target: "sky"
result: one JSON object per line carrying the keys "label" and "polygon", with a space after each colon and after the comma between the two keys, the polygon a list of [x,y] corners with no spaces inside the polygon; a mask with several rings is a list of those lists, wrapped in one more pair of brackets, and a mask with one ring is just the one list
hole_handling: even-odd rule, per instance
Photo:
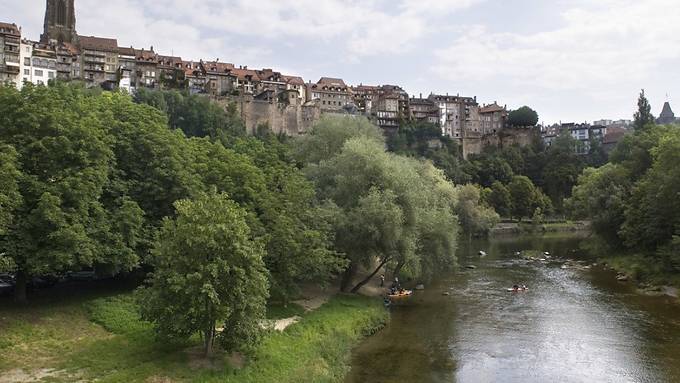
{"label": "sky", "polygon": [[[431,92],[476,96],[479,104],[495,102],[513,109],[526,104],[537,110],[543,123],[592,121],[599,119],[632,119],[640,89],[644,88],[657,116],[666,100],[680,112],[680,0],[283,0],[75,0],[78,34],[117,38],[120,46],[153,47],[159,53],[180,56],[186,60],[219,60],[253,68],[270,68],[315,82],[322,76],[343,78],[348,84],[393,84],[402,86],[410,94],[428,96]],[[42,30],[45,0],[0,0],[0,21],[13,22],[23,27],[23,37],[38,40]]]}

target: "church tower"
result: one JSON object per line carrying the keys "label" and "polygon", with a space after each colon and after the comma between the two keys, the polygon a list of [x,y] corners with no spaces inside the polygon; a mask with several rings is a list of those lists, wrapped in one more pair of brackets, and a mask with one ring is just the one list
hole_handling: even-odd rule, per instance
{"label": "church tower", "polygon": [[77,37],[75,26],[76,22],[75,13],[74,0],[47,0],[46,12],[44,22],[44,31],[41,37],[41,42],[45,43],[54,42],[60,42],[76,43]]}

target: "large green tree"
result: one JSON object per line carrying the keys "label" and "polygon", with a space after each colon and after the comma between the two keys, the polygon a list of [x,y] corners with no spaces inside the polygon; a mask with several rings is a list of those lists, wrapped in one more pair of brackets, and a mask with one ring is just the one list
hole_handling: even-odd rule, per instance
{"label": "large green tree", "polygon": [[622,165],[608,164],[597,169],[588,167],[579,178],[578,183],[573,189],[572,196],[566,203],[567,208],[575,218],[591,220],[594,230],[612,243],[620,242],[619,231],[625,219],[625,209],[631,192],[632,184],[629,173]]}
{"label": "large green tree", "polygon": [[[318,196],[323,200],[329,200],[337,206],[336,234],[335,239],[337,249],[347,256],[349,267],[343,279],[343,289],[356,291],[384,266],[390,266],[397,274],[404,266],[416,272],[433,270],[436,262],[451,263],[455,240],[432,229],[432,220],[445,221],[447,216],[451,223],[444,225],[454,236],[457,231],[456,219],[453,209],[455,205],[455,191],[445,177],[430,164],[386,152],[383,140],[377,128],[367,126],[363,129],[350,128],[354,133],[348,134],[343,124],[344,120],[356,124],[352,119],[336,119],[328,123],[323,121],[314,128],[315,147],[338,148],[308,157],[305,173],[316,183]],[[425,254],[426,246],[419,246],[425,235],[435,237],[439,244],[436,249],[441,252],[449,251],[448,254]],[[370,269],[367,277],[354,284],[350,284],[361,267],[367,268],[377,260],[377,266]],[[303,145],[309,145],[309,138],[303,138]],[[419,217],[428,217],[426,222]]]}
{"label": "large green tree", "polygon": [[523,127],[531,127],[536,126],[539,120],[538,113],[534,110],[527,106],[523,106],[509,113],[507,123],[512,126]]}
{"label": "large green tree", "polygon": [[7,230],[2,245],[5,256],[11,259],[16,268],[17,284],[15,291],[16,299],[23,302],[26,298],[26,284],[31,277],[61,272],[99,264],[114,270],[129,269],[137,265],[138,259],[135,250],[141,212],[133,201],[120,198],[106,204],[101,200],[112,172],[114,156],[108,144],[111,139],[99,114],[101,105],[97,97],[89,96],[76,86],[36,87],[27,84],[20,92],[8,87],[0,87],[0,140],[14,147],[18,154],[18,182],[22,203],[14,211],[14,219]]}
{"label": "large green tree", "polygon": [[[152,263],[154,271],[148,282],[149,286],[139,291],[140,306],[143,319],[153,322],[159,334],[164,337],[186,339],[197,332],[203,335],[205,355],[211,355],[215,339],[229,351],[246,351],[259,341],[261,330],[259,321],[264,318],[268,286],[263,258],[265,254],[261,244],[252,240],[246,220],[247,213],[224,194],[212,192],[200,195],[195,200],[184,200],[174,203],[177,213],[175,220],[166,218],[153,250]],[[224,330],[218,333],[216,329],[220,323],[224,325]]]}
{"label": "large green tree", "polygon": [[455,210],[460,222],[462,230],[470,236],[487,234],[491,228],[500,221],[500,217],[496,211],[485,204],[481,197],[481,191],[479,186],[468,184],[457,188],[457,193],[458,202]]}
{"label": "large green tree", "polygon": [[651,106],[647,98],[646,98],[644,89],[642,89],[637,102],[638,106],[638,110],[634,113],[634,127],[637,132],[641,132],[645,130],[649,126],[655,124],[655,119],[651,112]]}

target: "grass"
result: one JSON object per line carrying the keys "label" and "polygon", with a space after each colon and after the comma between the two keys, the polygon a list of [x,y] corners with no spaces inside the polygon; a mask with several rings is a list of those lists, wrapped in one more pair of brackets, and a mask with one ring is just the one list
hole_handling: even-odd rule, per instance
{"label": "grass", "polygon": [[60,374],[47,378],[52,382],[67,382],[77,380],[108,382],[137,382],[158,381],[181,382],[340,382],[348,370],[348,360],[351,350],[359,340],[382,327],[387,315],[380,302],[367,298],[352,296],[336,296],[316,311],[304,314],[300,306],[270,307],[268,317],[301,315],[303,319],[283,332],[271,332],[242,369],[235,369],[228,364],[229,355],[217,354],[213,360],[206,361],[196,357],[194,351],[200,343],[197,338],[183,344],[164,344],[157,341],[151,325],[140,320],[131,294],[127,293],[105,297],[45,305],[0,308],[0,376],[15,368],[31,371],[47,368],[59,370]]}
{"label": "grass", "polygon": [[605,261],[617,271],[625,273],[637,281],[659,286],[660,285],[668,285],[680,288],[680,275],[663,269],[663,267],[655,257],[651,257],[638,254],[632,254],[606,258]]}
{"label": "grass", "polygon": [[288,318],[296,316],[303,316],[306,310],[301,306],[297,304],[293,303],[288,303],[287,305],[279,304],[271,304],[267,306],[267,319],[271,319],[274,320]]}

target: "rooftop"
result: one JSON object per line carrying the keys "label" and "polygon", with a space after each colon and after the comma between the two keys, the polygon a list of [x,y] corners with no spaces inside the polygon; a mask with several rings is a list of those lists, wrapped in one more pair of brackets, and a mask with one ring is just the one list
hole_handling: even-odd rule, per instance
{"label": "rooftop", "polygon": [[118,44],[116,39],[109,38],[105,38],[90,36],[78,36],[79,43],[81,48],[85,49],[102,51],[111,52],[118,52]]}

